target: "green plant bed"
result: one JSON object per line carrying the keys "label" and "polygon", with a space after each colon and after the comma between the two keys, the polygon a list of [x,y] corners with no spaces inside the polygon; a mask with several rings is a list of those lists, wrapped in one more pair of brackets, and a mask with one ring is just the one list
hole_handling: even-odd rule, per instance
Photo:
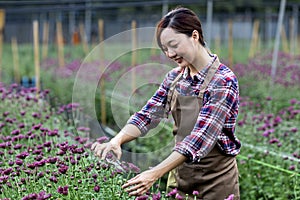
{"label": "green plant bed", "polygon": [[[79,108],[75,105],[70,104],[58,110],[51,108],[48,102],[45,99],[49,92],[43,92],[38,95],[34,89],[23,89],[19,92],[19,88],[16,84],[8,88],[0,87],[2,97],[0,107],[0,111],[1,115],[0,120],[1,125],[0,150],[1,155],[0,162],[0,198],[3,199],[107,199],[132,199],[126,192],[122,190],[121,186],[126,180],[137,172],[138,168],[129,163],[122,163],[123,168],[127,170],[125,173],[114,166],[104,161],[101,161],[94,156],[89,149],[91,142],[89,139],[89,128],[72,126],[65,120],[64,113],[73,112]],[[106,139],[102,137],[102,141]]]}

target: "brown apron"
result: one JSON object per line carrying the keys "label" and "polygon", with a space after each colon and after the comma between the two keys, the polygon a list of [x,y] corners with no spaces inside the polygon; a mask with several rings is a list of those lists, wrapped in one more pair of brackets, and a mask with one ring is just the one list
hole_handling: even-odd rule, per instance
{"label": "brown apron", "polygon": [[[168,192],[177,187],[179,194],[183,197],[187,196],[191,199],[194,199],[193,191],[198,191],[197,199],[210,200],[223,200],[231,194],[235,194],[235,199],[239,199],[239,194],[238,171],[235,157],[223,154],[219,149],[216,143],[209,153],[196,164],[192,163],[184,163],[173,170],[169,174],[167,186],[167,190]],[[175,143],[183,140],[186,136],[190,134],[194,127],[203,103],[203,94],[218,68],[220,63],[217,57],[216,59],[209,69],[202,85],[198,96],[183,96],[178,93],[175,88],[176,84],[183,74],[181,73],[177,76],[171,85],[168,95],[168,103],[171,108],[172,115],[175,121],[173,132],[175,136]]]}

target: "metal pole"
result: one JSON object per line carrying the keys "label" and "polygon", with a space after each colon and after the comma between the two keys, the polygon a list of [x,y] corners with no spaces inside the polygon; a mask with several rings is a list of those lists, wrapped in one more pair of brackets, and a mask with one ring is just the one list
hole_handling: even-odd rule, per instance
{"label": "metal pole", "polygon": [[293,49],[295,54],[299,53],[298,52],[297,46],[298,42],[298,21],[299,11],[299,7],[298,5],[294,5],[293,8],[293,17],[295,21],[294,22],[294,31],[293,35],[295,38],[294,37]]}
{"label": "metal pole", "polygon": [[279,15],[279,19],[278,20],[276,34],[274,47],[272,59],[271,79],[270,88],[271,88],[274,83],[276,74],[277,63],[278,57],[278,53],[280,42],[280,34],[282,26],[285,9],[286,4],[286,0],[281,0]]}
{"label": "metal pole", "polygon": [[168,0],[163,0],[162,14],[162,17],[168,13],[168,8],[169,10],[168,4]]}
{"label": "metal pole", "polygon": [[90,41],[91,35],[91,28],[92,14],[91,9],[92,5],[91,0],[86,0],[85,5],[86,3],[85,18],[85,35],[86,39],[85,37],[87,43],[91,42]]}
{"label": "metal pole", "polygon": [[212,32],[212,20],[213,14],[212,16],[213,8],[213,0],[208,0],[207,5],[207,30],[206,35],[207,41],[206,39],[207,45],[208,48],[211,44]]}
{"label": "metal pole", "polygon": [[[72,38],[74,33],[76,29],[75,26],[76,28],[76,20],[75,11],[72,9],[69,12],[69,35],[70,41],[68,42],[72,43]],[[72,8],[74,5],[70,4],[69,6]]]}

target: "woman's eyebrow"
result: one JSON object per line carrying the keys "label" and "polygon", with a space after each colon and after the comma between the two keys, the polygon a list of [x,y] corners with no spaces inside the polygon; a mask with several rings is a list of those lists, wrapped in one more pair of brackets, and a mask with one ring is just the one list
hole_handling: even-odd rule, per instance
{"label": "woman's eyebrow", "polygon": [[[172,39],[165,44],[169,45],[173,42],[175,41],[176,42],[174,39]],[[162,43],[162,46],[164,46],[166,45]]]}

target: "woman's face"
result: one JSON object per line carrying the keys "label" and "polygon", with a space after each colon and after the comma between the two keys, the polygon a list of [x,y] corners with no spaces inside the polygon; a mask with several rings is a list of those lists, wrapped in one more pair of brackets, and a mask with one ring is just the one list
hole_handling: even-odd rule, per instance
{"label": "woman's face", "polygon": [[180,33],[175,32],[172,28],[165,28],[162,32],[160,37],[162,46],[162,49],[166,55],[168,57],[176,62],[180,67],[184,67],[192,64],[195,60],[196,55],[195,50],[196,50],[195,46],[198,41],[193,37],[188,37],[187,35]]}

